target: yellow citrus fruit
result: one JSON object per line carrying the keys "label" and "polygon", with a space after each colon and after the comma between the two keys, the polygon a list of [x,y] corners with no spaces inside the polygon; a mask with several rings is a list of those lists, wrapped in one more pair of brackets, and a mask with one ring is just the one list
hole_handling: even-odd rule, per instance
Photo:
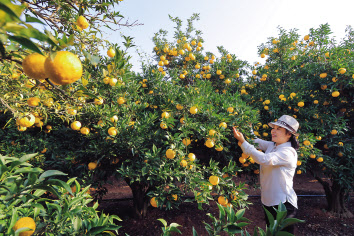
{"label": "yellow citrus fruit", "polygon": [[209,134],[210,136],[214,136],[217,132],[213,129],[211,129],[210,131],[209,129]]}
{"label": "yellow citrus fruit", "polygon": [[86,127],[82,127],[80,130],[81,134],[86,135],[88,135],[90,133],[90,129]]}
{"label": "yellow citrus fruit", "polygon": [[82,16],[79,16],[76,22],[76,25],[83,29],[84,29],[88,28],[89,24],[85,17],[81,15]]}
{"label": "yellow citrus fruit", "polygon": [[103,104],[103,100],[100,96],[97,100],[97,98],[94,99],[94,104],[97,105],[102,105]]}
{"label": "yellow citrus fruit", "polygon": [[184,138],[182,141],[185,146],[187,146],[191,144],[191,142],[190,138]]}
{"label": "yellow citrus fruit", "polygon": [[81,122],[77,121],[75,121],[71,124],[71,128],[74,130],[80,130],[81,126]]}
{"label": "yellow citrus fruit", "polygon": [[337,154],[339,157],[343,157],[343,154],[344,153],[340,152]]}
{"label": "yellow citrus fruit", "polygon": [[338,131],[334,129],[334,130],[331,131],[332,136],[333,135],[335,135],[339,132]]}
{"label": "yellow citrus fruit", "polygon": [[304,106],[304,102],[299,102],[298,105],[299,107],[303,107]]}
{"label": "yellow citrus fruit", "polygon": [[194,106],[190,108],[190,113],[192,114],[196,114],[198,110],[197,107]]}
{"label": "yellow citrus fruit", "polygon": [[28,98],[27,103],[29,106],[35,107],[39,105],[40,99],[37,97],[30,97],[32,98]]}
{"label": "yellow citrus fruit", "polygon": [[212,148],[215,144],[213,140],[209,139],[205,142],[205,144],[208,148]]}
{"label": "yellow citrus fruit", "polygon": [[31,229],[31,230],[23,232],[20,233],[19,236],[29,236],[33,234],[36,228],[36,226],[35,222],[32,218],[28,217],[24,217],[20,219],[15,223],[15,224],[12,229],[15,231],[21,228],[27,227]]}
{"label": "yellow citrus fruit", "polygon": [[117,100],[118,104],[121,105],[125,103],[126,102],[124,98],[123,97],[119,97]]}
{"label": "yellow citrus fruit", "polygon": [[259,174],[260,173],[259,169],[257,169],[253,171],[255,175],[256,174]]}
{"label": "yellow citrus fruit", "polygon": [[314,102],[314,104],[318,104],[318,100],[314,100],[313,104]]}
{"label": "yellow citrus fruit", "polygon": [[176,153],[174,150],[170,149],[169,148],[166,152],[166,157],[169,159],[173,159],[175,157]]}
{"label": "yellow citrus fruit", "polygon": [[209,178],[209,182],[213,185],[218,185],[220,180],[218,176],[210,176]]}
{"label": "yellow citrus fruit", "polygon": [[151,206],[155,207],[156,209],[157,205],[156,198],[154,197],[150,199],[150,202]]}
{"label": "yellow citrus fruit", "polygon": [[186,167],[187,165],[187,161],[185,160],[181,160],[180,164],[182,167]]}
{"label": "yellow citrus fruit", "polygon": [[195,159],[196,158],[194,153],[190,153],[189,152],[188,157],[190,161],[194,161]]}
{"label": "yellow citrus fruit", "polygon": [[310,154],[310,158],[314,159],[315,157],[316,159],[316,155],[314,154]]}
{"label": "yellow citrus fruit", "polygon": [[178,199],[178,195],[176,194],[172,194],[172,197],[174,201],[177,201]]}
{"label": "yellow citrus fruit", "polygon": [[311,144],[310,141],[306,140],[302,142],[304,143],[303,144],[307,146]]}
{"label": "yellow citrus fruit", "polygon": [[234,110],[234,108],[232,107],[228,107],[227,111],[230,113],[232,113]]}
{"label": "yellow citrus fruit", "polygon": [[301,170],[296,170],[298,171],[295,173],[300,174],[303,172]]}
{"label": "yellow citrus fruit", "polygon": [[326,57],[330,57],[330,56],[329,52],[326,52],[325,55]]}
{"label": "yellow citrus fruit", "polygon": [[171,115],[167,112],[163,112],[161,116],[163,118],[169,118],[170,116]]}
{"label": "yellow citrus fruit", "polygon": [[107,55],[112,58],[115,56],[115,50],[112,48],[111,48],[107,51]]}
{"label": "yellow citrus fruit", "polygon": [[180,120],[181,125],[182,124],[185,124],[184,118],[183,116]]}
{"label": "yellow citrus fruit", "polygon": [[225,122],[221,122],[219,125],[219,127],[222,127],[226,129],[227,128],[227,124]]}
{"label": "yellow citrus fruit", "polygon": [[108,134],[112,136],[116,136],[117,135],[117,131],[115,127],[110,127],[108,130]]}
{"label": "yellow citrus fruit", "polygon": [[332,96],[334,97],[338,97],[340,94],[341,93],[337,91],[333,91],[335,92],[332,92]]}
{"label": "yellow citrus fruit", "polygon": [[320,158],[317,158],[318,163],[319,162],[323,162],[323,158],[322,157],[318,157]]}
{"label": "yellow citrus fruit", "polygon": [[228,199],[223,196],[219,196],[218,199],[218,203],[224,206],[226,206],[228,203]]}
{"label": "yellow citrus fruit", "polygon": [[320,76],[320,78],[324,78],[327,77],[327,73],[321,73]]}
{"label": "yellow citrus fruit", "polygon": [[160,126],[162,129],[167,129],[168,128],[166,123],[162,122],[161,121]]}
{"label": "yellow citrus fruit", "polygon": [[22,66],[25,74],[33,79],[42,80],[48,77],[47,76],[45,72],[44,63],[46,59],[46,57],[38,53],[34,53],[25,57],[25,58],[22,63]]}
{"label": "yellow citrus fruit", "polygon": [[71,109],[67,109],[67,113],[71,115],[76,115],[77,114],[77,110],[73,109],[69,108]]}
{"label": "yellow citrus fruit", "polygon": [[297,161],[297,166],[299,166],[303,163],[301,161]]}
{"label": "yellow citrus fruit", "polygon": [[219,145],[218,144],[215,148],[216,151],[222,151],[223,149],[223,147]]}
{"label": "yellow citrus fruit", "polygon": [[246,158],[242,157],[240,157],[239,160],[239,162],[243,164],[244,163],[246,162]]}
{"label": "yellow citrus fruit", "polygon": [[88,169],[90,170],[94,170],[97,166],[97,163],[95,162],[90,162],[88,165]]}
{"label": "yellow citrus fruit", "polygon": [[113,122],[113,123],[118,121],[118,117],[119,116],[115,115],[109,119],[111,120],[109,121]]}
{"label": "yellow citrus fruit", "polygon": [[345,68],[341,68],[337,71],[341,74],[343,74],[347,71],[346,70]]}
{"label": "yellow citrus fruit", "polygon": [[44,64],[45,72],[48,76],[50,80],[57,84],[62,85],[70,84],[76,81],[81,78],[83,72],[82,69],[82,65],[80,59],[74,54],[70,52],[66,51],[59,51],[52,55],[47,57]]}
{"label": "yellow citrus fruit", "polygon": [[25,128],[32,126],[35,122],[35,116],[31,114],[27,114],[29,113],[22,115],[18,118],[16,122],[18,126],[27,127]]}
{"label": "yellow citrus fruit", "polygon": [[178,110],[182,110],[183,108],[184,107],[180,104],[177,104],[176,107]]}

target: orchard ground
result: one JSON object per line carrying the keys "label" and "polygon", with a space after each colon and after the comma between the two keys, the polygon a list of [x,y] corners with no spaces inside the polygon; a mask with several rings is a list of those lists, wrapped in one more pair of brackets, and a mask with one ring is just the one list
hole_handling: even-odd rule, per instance
{"label": "orchard ground", "polygon": [[[204,211],[198,210],[196,203],[183,203],[180,208],[170,211],[161,210],[150,206],[146,217],[140,221],[133,218],[133,203],[131,199],[132,195],[130,188],[122,181],[113,180],[113,184],[105,184],[108,191],[100,205],[98,210],[108,214],[115,214],[122,218],[120,233],[121,235],[128,234],[128,235],[141,236],[158,235],[161,230],[162,224],[156,219],[164,218],[169,224],[174,222],[179,224],[182,235],[192,235],[192,227],[194,227],[200,235],[207,235],[203,222],[211,222],[206,214],[210,213],[217,217],[219,213],[215,202],[210,202],[210,205],[203,204]],[[353,235],[354,219],[342,219],[332,216],[325,210],[327,205],[322,186],[309,174],[295,175],[294,182],[294,189],[299,196],[298,201],[299,209],[297,218],[305,221],[305,223],[296,225],[295,235],[315,235],[317,236],[342,235],[346,236]],[[260,188],[249,187],[246,191],[250,196],[248,200],[252,203],[246,211],[245,217],[251,220],[250,224],[247,228],[248,232],[252,234],[256,225],[265,229],[265,225],[264,216],[260,199]],[[348,206],[349,210],[353,212],[354,208],[353,192],[351,196]],[[245,179],[239,178],[235,181],[245,181]],[[307,195],[317,195],[315,196],[305,196]]]}

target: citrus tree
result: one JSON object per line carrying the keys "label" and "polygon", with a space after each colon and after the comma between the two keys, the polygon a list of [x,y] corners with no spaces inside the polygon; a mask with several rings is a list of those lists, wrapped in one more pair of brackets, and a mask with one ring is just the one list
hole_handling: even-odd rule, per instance
{"label": "citrus tree", "polygon": [[326,194],[329,210],[342,216],[352,216],[345,205],[345,198],[353,188],[354,179],[353,162],[353,85],[354,78],[353,59],[353,29],[348,26],[346,37],[339,42],[330,37],[331,32],[329,25],[325,24],[316,29],[310,29],[310,33],[301,39],[296,30],[287,31],[281,28],[277,37],[271,38],[265,43],[259,46],[259,55],[265,63],[256,63],[251,68],[252,72],[244,86],[240,91],[246,101],[260,111],[261,123],[255,125],[255,134],[260,137],[267,138],[269,131],[268,122],[275,120],[285,113],[291,115],[300,122],[300,135],[298,139],[300,143],[298,167],[297,174],[308,170],[323,186]]}
{"label": "citrus tree", "polygon": [[[57,169],[76,177],[86,185],[90,183],[104,192],[101,186],[112,175],[123,177],[132,189],[136,214],[140,216],[146,215],[148,203],[154,206],[170,208],[178,206],[181,202],[181,196],[190,191],[195,194],[195,198],[200,204],[217,199],[220,204],[245,207],[247,196],[243,192],[243,184],[234,182],[232,178],[240,168],[231,160],[237,151],[235,142],[231,138],[230,126],[235,125],[249,134],[247,122],[256,120],[256,114],[241,99],[239,95],[228,93],[228,85],[240,83],[236,80],[246,64],[221,48],[222,58],[218,59],[211,53],[202,54],[202,39],[199,32],[194,36],[192,21],[199,17],[193,16],[184,35],[178,34],[174,43],[180,53],[170,59],[171,63],[158,67],[154,65],[145,65],[142,74],[136,74],[130,71],[129,57],[122,46],[113,45],[98,38],[99,29],[95,22],[103,13],[102,20],[109,18],[106,14],[120,15],[115,13],[108,13],[108,6],[114,5],[115,1],[95,8],[90,8],[90,2],[82,1],[77,12],[65,3],[57,3],[56,10],[48,8],[35,11],[37,4],[16,5],[7,0],[1,6],[5,16],[2,26],[2,40],[3,52],[1,62],[2,88],[5,92],[1,97],[2,152],[16,156],[34,151],[41,152],[41,157],[31,162],[45,169]],[[44,33],[29,25],[34,20],[29,15],[24,22],[20,17],[23,11],[38,16],[51,15],[50,19],[58,24],[48,24],[53,31]],[[98,50],[103,43],[108,43],[107,56],[98,55]],[[125,37],[124,48],[132,47],[131,38]],[[156,47],[160,47],[159,42],[165,39],[155,36]],[[183,71],[187,78],[183,80],[180,75]],[[190,62],[184,57],[187,52]],[[203,67],[197,69],[196,62]],[[91,11],[97,14],[90,17]],[[50,20],[44,16],[43,21]]]}

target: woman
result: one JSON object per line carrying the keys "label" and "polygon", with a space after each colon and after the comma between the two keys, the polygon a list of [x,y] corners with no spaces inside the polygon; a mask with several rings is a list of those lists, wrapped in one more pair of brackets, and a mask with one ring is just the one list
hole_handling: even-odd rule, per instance
{"label": "woman", "polygon": [[[284,203],[287,209],[287,217],[291,218],[295,217],[297,208],[297,196],[293,188],[293,178],[296,170],[298,157],[296,151],[299,147],[299,144],[296,138],[298,136],[297,132],[299,125],[296,119],[287,115],[283,115],[275,122],[268,123],[271,128],[272,141],[265,141],[261,139],[255,139],[254,142],[258,144],[260,149],[266,153],[264,153],[259,151],[252,145],[245,141],[243,134],[233,127],[234,136],[238,141],[244,153],[251,156],[256,163],[260,164],[261,201],[265,208],[275,217],[276,213],[273,207],[277,209],[277,205],[281,202]],[[284,230],[293,234],[294,229],[293,224]],[[268,219],[266,220],[268,227],[269,225]]]}

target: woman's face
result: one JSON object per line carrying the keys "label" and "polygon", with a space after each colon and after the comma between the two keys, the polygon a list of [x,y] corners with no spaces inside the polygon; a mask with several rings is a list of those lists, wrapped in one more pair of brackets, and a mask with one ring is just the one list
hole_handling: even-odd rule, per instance
{"label": "woman's face", "polygon": [[291,138],[291,133],[287,133],[285,128],[275,125],[274,126],[272,130],[271,129],[272,141],[274,142],[278,145],[282,144],[289,141],[290,136]]}

